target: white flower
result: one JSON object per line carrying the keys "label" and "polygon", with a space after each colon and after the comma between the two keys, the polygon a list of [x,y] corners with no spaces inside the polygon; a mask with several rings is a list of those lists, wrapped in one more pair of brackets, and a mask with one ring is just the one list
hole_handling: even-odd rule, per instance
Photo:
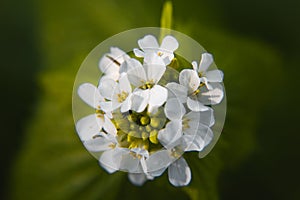
{"label": "white flower", "polygon": [[173,147],[158,151],[149,156],[150,157],[146,160],[146,164],[148,169],[148,173],[152,176],[154,177],[161,176],[163,172],[167,169],[168,169],[168,175],[170,183],[175,186],[184,186],[188,185],[191,179],[191,171],[187,163],[183,157],[182,156],[183,152],[182,149],[182,145],[179,140],[174,143],[173,142]]}
{"label": "white flower", "polygon": [[188,108],[193,111],[204,111],[210,109],[205,105],[214,105],[220,103],[223,98],[223,88],[221,84],[217,83],[210,83],[213,89],[209,90],[201,84],[201,80],[195,70],[185,69],[180,72],[179,77],[179,84],[173,82],[166,85],[169,90],[169,96],[178,98],[182,103],[187,103]]}
{"label": "white flower", "polygon": [[101,132],[100,133],[100,134],[95,137],[84,142],[84,147],[91,152],[103,152],[99,160],[100,165],[104,168],[107,172],[112,173],[120,169],[121,162],[123,155],[127,154],[128,153],[128,149],[119,147],[117,139],[112,134],[108,133],[108,134]]}
{"label": "white flower", "polygon": [[[164,38],[160,46],[159,45],[156,38],[152,35],[146,35],[145,37],[137,41],[141,50],[134,48],[134,52],[137,57],[147,57],[144,55],[153,53],[156,55],[161,57],[166,65],[170,64],[170,63],[174,57],[174,56],[173,52],[177,49],[179,45],[177,40],[173,36],[169,35],[165,37]],[[149,60],[145,59],[144,62],[149,62]]]}
{"label": "white flower", "polygon": [[183,150],[186,151],[201,151],[206,146],[210,143],[213,137],[213,133],[210,128],[214,123],[213,110],[209,108],[208,110],[201,112],[196,112],[192,111],[186,114],[186,111],[184,107],[178,100],[173,98],[168,100],[165,106],[165,115],[170,121],[167,123],[165,128],[159,131],[158,136],[160,143],[168,149],[172,147],[179,140],[183,140],[186,144]]}
{"label": "white flower", "polygon": [[[121,147],[120,146],[116,137],[110,133],[106,134],[107,133],[100,132],[97,136],[84,142],[85,147],[91,152],[103,152],[99,159],[100,165],[106,169],[110,174],[118,170],[122,170],[126,171],[130,173],[141,173],[147,174],[147,170],[145,162],[145,159],[149,157],[149,154],[147,150],[140,148],[134,148],[130,149]],[[152,178],[150,175],[148,179]]]}
{"label": "white flower", "polygon": [[119,79],[118,82],[114,81],[114,80],[109,78],[105,78],[105,77],[100,80],[99,87],[100,92],[103,96],[105,98],[111,101],[112,109],[113,110],[117,109],[117,108],[121,107],[121,112],[126,112],[130,110],[131,108],[131,103],[132,89],[126,74],[121,74]]}
{"label": "white flower", "polygon": [[168,169],[168,175],[170,183],[175,186],[184,186],[188,185],[191,179],[191,171],[187,163],[183,157],[182,158],[182,153],[181,149],[180,144],[170,149],[161,150],[156,152],[149,156],[149,157],[146,161],[146,162],[150,176],[156,177],[161,176],[163,172],[167,169]]}
{"label": "white flower", "polygon": [[206,71],[213,62],[213,58],[211,54],[207,53],[203,53],[201,57],[201,60],[198,67],[198,65],[196,61],[193,61],[192,63],[193,69],[197,72],[200,78],[200,81],[204,83],[209,90],[213,90],[213,86],[208,83],[222,82],[223,80],[223,76],[224,76],[223,72],[219,70],[216,70]]}
{"label": "white flower", "polygon": [[118,80],[119,76],[119,70],[120,66],[125,60],[130,58],[125,52],[120,49],[116,47],[111,47],[110,49],[110,53],[105,54],[100,60],[99,64],[99,68],[105,75],[103,76],[110,78],[114,80]]}
{"label": "white flower", "polygon": [[191,172],[189,167],[182,155],[185,151],[200,151],[212,141],[213,134],[210,128],[214,123],[213,110],[211,109],[204,112],[189,112],[187,115],[184,107],[178,99],[173,98],[168,100],[165,106],[165,113],[170,122],[168,122],[165,128],[159,131],[158,136],[159,142],[166,148],[150,155],[146,162],[149,175],[155,177],[159,176],[168,168],[169,182],[175,186],[184,186],[188,185],[191,179]]}
{"label": "white flower", "polygon": [[79,120],[76,124],[76,129],[82,141],[85,141],[91,139],[96,135],[98,135],[102,128],[106,131],[112,133],[112,134],[116,134],[116,129],[114,125],[111,121],[112,115],[110,111],[111,109],[110,107],[105,100],[100,94],[98,89],[93,85],[89,83],[85,83],[81,85],[80,85],[78,89],[78,94],[85,103],[86,103],[92,107],[96,110],[95,114],[92,114],[85,117]]}
{"label": "white flower", "polygon": [[137,112],[141,112],[148,106],[148,111],[151,112],[156,108],[164,104],[167,99],[167,95],[168,93],[167,89],[157,84],[163,75],[166,69],[166,67],[163,62],[161,58],[156,56],[153,54],[148,54],[149,58],[153,60],[152,64],[143,63],[145,64],[143,65],[135,59],[131,59],[127,61],[122,65],[120,70],[127,73],[128,78],[131,84],[137,88],[133,91],[132,102],[132,110]]}

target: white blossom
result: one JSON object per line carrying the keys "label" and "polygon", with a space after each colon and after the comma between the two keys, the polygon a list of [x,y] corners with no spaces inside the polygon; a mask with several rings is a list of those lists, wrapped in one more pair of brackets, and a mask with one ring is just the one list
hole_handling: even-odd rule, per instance
{"label": "white blossom", "polygon": [[120,111],[122,112],[126,112],[130,110],[131,109],[131,105],[132,89],[129,81],[126,74],[121,74],[119,79],[118,82],[112,79],[108,78],[105,77],[100,80],[99,87],[100,92],[103,96],[104,98],[109,99],[112,107],[112,111],[120,107]]}
{"label": "white blossom", "polygon": [[148,105],[148,111],[151,112],[156,108],[164,104],[167,99],[167,93],[168,93],[166,88],[158,84],[159,81],[165,72],[166,68],[161,58],[157,57],[153,54],[147,54],[153,61],[152,65],[145,62],[143,66],[139,61],[135,59],[131,59],[125,62],[125,64],[121,66],[121,71],[126,72],[130,83],[136,87],[133,92],[132,101],[132,105],[131,107],[133,111],[142,112]]}
{"label": "white blossom", "polygon": [[119,75],[119,70],[120,66],[125,60],[130,58],[124,51],[116,47],[111,47],[110,49],[110,53],[105,54],[100,60],[99,65],[99,69],[104,73],[104,77],[106,77],[110,78],[114,80],[118,80],[120,73]]}
{"label": "white blossom", "polygon": [[223,77],[224,75],[222,71],[220,70],[215,70],[207,71],[207,70],[213,62],[213,58],[211,54],[207,53],[203,53],[201,57],[201,60],[198,67],[198,65],[196,61],[193,61],[192,63],[193,69],[197,72],[200,78],[200,81],[204,83],[209,91],[213,89],[213,86],[209,83],[218,83],[223,81]]}
{"label": "white blossom", "polygon": [[146,55],[154,53],[156,55],[161,57],[166,65],[170,64],[170,63],[174,57],[174,53],[173,52],[177,49],[179,45],[177,39],[170,35],[164,37],[162,41],[161,45],[159,45],[156,38],[152,35],[146,35],[145,37],[139,40],[138,41],[138,42],[140,49],[134,48],[134,52],[137,57],[145,57],[145,58],[144,62],[151,63],[152,60],[148,60]]}
{"label": "white blossom", "polygon": [[[102,167],[106,169],[107,172],[112,173],[118,170],[123,170],[129,173],[138,174],[145,174],[147,179],[152,179],[152,176],[148,175],[145,159],[149,157],[149,154],[147,150],[140,148],[134,148],[132,149],[124,148],[120,146],[116,137],[109,133],[100,132],[97,136],[84,142],[85,147],[91,152],[103,152],[99,158],[99,162]],[[136,183],[138,186],[138,179]],[[133,177],[132,178],[134,181]]]}
{"label": "white blossom", "polygon": [[85,83],[81,85],[80,85],[78,89],[78,94],[84,102],[95,109],[96,111],[95,113],[87,116],[79,120],[76,124],[76,129],[82,141],[84,141],[88,140],[92,138],[100,132],[102,128],[106,131],[111,133],[115,135],[117,131],[114,125],[111,121],[110,118],[112,118],[111,108],[109,105],[101,95],[98,89],[93,85],[89,83]]}
{"label": "white blossom", "polygon": [[167,123],[165,128],[159,131],[158,138],[161,144],[168,148],[172,147],[178,140],[183,140],[186,144],[183,150],[186,151],[201,151],[205,146],[209,144],[212,139],[213,134],[210,128],[215,123],[213,114],[213,110],[209,108],[208,110],[200,112],[196,112],[192,111],[186,114],[186,111],[183,105],[176,99],[169,99],[165,106],[165,112],[166,116],[170,121]]}
{"label": "white blossom", "polygon": [[118,145],[118,141],[117,141],[116,137],[109,133],[108,134],[101,132],[100,133],[100,134],[95,137],[84,142],[85,147],[91,152],[103,152],[99,160],[100,165],[104,168],[107,172],[112,173],[120,169],[121,162],[123,155],[127,154],[128,153],[128,149],[124,148],[120,148]]}
{"label": "white blossom", "polygon": [[201,79],[195,70],[185,69],[180,72],[179,77],[179,84],[174,82],[166,84],[166,86],[169,90],[169,95],[178,98],[183,103],[187,103],[188,108],[193,111],[204,111],[209,109],[208,105],[214,105],[220,103],[224,96],[223,89],[222,85],[218,83],[211,83],[213,89],[209,90],[201,84]]}

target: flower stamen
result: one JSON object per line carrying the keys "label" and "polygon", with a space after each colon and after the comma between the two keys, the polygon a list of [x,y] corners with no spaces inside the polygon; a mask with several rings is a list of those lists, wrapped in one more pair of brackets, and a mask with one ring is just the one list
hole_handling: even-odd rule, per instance
{"label": "flower stamen", "polygon": [[[117,127],[119,127],[117,134],[119,138],[118,140],[123,141],[120,147],[130,148],[128,149],[138,148],[142,148],[149,151],[156,151],[153,149],[158,149],[161,145],[157,137],[159,129],[165,126],[166,121],[164,121],[164,110],[159,110],[154,116],[147,112],[147,108],[144,111],[139,113],[134,111],[129,111],[128,116],[124,117],[119,117],[115,116],[116,121],[113,121]],[[119,139],[122,137],[123,139]]]}
{"label": "flower stamen", "polygon": [[126,100],[127,96],[128,98],[128,93],[124,91],[120,92],[122,93],[117,94],[118,98],[118,102],[121,103]]}
{"label": "flower stamen", "polygon": [[140,85],[140,89],[147,90],[145,89],[150,89],[155,85],[153,80],[152,80],[145,82],[141,87]]}
{"label": "flower stamen", "polygon": [[99,109],[96,109],[96,116],[99,118],[104,118],[105,113],[102,109],[101,111],[100,108],[100,106],[98,106]]}

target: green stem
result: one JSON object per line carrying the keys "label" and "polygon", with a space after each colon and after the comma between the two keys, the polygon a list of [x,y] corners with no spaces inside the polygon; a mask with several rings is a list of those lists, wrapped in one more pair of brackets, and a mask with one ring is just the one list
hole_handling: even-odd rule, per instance
{"label": "green stem", "polygon": [[161,17],[160,26],[162,29],[160,35],[160,41],[162,41],[162,40],[166,35],[170,34],[172,26],[172,9],[173,11],[172,2],[170,1],[166,1],[163,6],[162,13]]}

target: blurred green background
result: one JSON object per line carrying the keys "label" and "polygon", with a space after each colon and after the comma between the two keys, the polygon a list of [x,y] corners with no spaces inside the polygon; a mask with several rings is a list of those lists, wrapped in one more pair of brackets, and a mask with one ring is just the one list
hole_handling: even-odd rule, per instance
{"label": "blurred green background", "polygon": [[227,117],[224,129],[219,141],[212,152],[202,160],[195,159],[198,155],[191,153],[186,157],[191,167],[193,178],[189,187],[175,188],[169,184],[166,175],[148,183],[142,188],[132,186],[123,172],[108,175],[97,165],[97,161],[85,151],[75,133],[71,108],[72,88],[76,73],[82,61],[93,48],[106,38],[125,30],[138,27],[159,26],[163,0],[144,1],[132,0],[125,1],[119,0],[71,0],[60,1],[56,0],[4,0],[0,1],[1,83],[1,167],[0,174],[1,184],[0,199],[166,199],[300,199],[300,188],[299,179],[300,159],[299,108],[300,38],[300,0],[280,0],[210,0],[173,1],[173,28],[194,38],[210,52],[214,54],[216,64],[224,71],[228,105]]}

